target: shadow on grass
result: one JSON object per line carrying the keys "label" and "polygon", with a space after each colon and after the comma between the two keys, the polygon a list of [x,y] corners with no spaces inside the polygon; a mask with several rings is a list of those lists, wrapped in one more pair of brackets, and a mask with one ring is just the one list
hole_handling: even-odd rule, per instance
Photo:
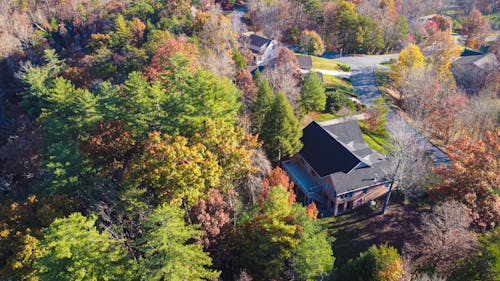
{"label": "shadow on grass", "polygon": [[[386,214],[380,215],[381,208],[372,210],[366,206],[351,213],[340,216],[335,218],[325,219],[328,226],[329,233],[336,238],[333,247],[335,259],[335,266],[338,267],[342,265],[350,259],[355,259],[360,253],[365,251],[371,246],[375,244],[381,244],[386,242],[395,247],[401,252],[404,242],[413,237],[414,233],[414,224],[420,220],[418,218],[420,213],[418,207],[413,205],[403,205],[396,195],[391,201],[387,209]],[[383,196],[378,205],[382,207]]]}

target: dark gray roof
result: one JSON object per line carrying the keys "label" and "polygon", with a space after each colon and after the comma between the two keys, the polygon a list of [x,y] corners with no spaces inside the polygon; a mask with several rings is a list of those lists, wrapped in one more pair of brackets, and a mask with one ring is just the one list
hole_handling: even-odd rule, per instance
{"label": "dark gray roof", "polygon": [[461,57],[455,60],[453,63],[454,66],[460,65],[464,66],[465,65],[469,65],[482,69],[486,71],[493,71],[499,64],[498,60],[496,59],[495,55],[491,54],[488,54],[484,55],[476,55]]}
{"label": "dark gray roof", "polygon": [[252,34],[248,37],[249,49],[253,52],[262,54],[270,43],[272,42],[272,39],[266,38],[258,35]]}
{"label": "dark gray roof", "polygon": [[348,174],[340,172],[335,173],[331,175],[332,180],[334,184],[334,187],[336,194],[340,194],[348,192],[354,190],[374,185],[388,181],[386,174],[386,163],[381,163],[370,166],[367,166],[354,169]]}
{"label": "dark gray roof", "polygon": [[370,148],[363,139],[362,134],[357,121],[352,120],[346,122],[330,125],[322,126],[314,121],[305,128],[304,127],[302,140],[304,145],[300,154],[321,177],[330,176],[334,184],[335,193],[339,194],[386,181],[384,177],[386,173],[385,168],[387,164],[385,157]]}
{"label": "dark gray roof", "polygon": [[332,136],[341,142],[353,153],[364,162],[370,165],[379,162],[385,161],[384,157],[371,149],[366,143],[363,138],[361,130],[356,120],[349,120],[351,121],[324,126],[324,129],[328,131]]}
{"label": "dark gray roof", "polygon": [[312,60],[311,56],[295,55],[297,59],[299,66],[300,69],[309,70],[312,68]]}
{"label": "dark gray roof", "polygon": [[325,129],[320,126],[317,122],[314,121],[303,129],[303,138],[302,136],[303,147],[299,153],[305,161],[307,161],[318,174],[322,177],[338,172],[342,172],[346,173],[358,165],[361,161],[342,144],[329,134]]}

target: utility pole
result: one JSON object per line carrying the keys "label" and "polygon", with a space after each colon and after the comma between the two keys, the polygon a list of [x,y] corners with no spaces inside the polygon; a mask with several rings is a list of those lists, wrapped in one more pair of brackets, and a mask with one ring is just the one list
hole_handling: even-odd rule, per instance
{"label": "utility pole", "polygon": [[385,199],[383,208],[381,212],[382,215],[385,214],[386,209],[392,192],[393,186],[395,181],[395,177],[397,174],[400,164],[401,160],[399,160],[397,164],[397,166],[393,175],[392,178],[389,189],[386,199]]}

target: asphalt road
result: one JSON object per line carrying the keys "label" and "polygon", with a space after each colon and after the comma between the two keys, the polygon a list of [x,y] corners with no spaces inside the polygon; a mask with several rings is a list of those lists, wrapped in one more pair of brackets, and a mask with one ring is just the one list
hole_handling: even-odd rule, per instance
{"label": "asphalt road", "polygon": [[[358,95],[358,99],[364,104],[368,106],[381,94],[377,86],[374,72],[375,68],[385,68],[379,64],[385,62],[393,58],[397,58],[399,54],[391,54],[389,55],[363,56],[348,56],[334,59],[337,61],[350,65],[352,70],[351,80],[354,90]],[[436,166],[449,165],[450,161],[446,153],[431,142],[426,136],[421,133],[402,118],[398,118],[398,112],[392,111],[387,114],[387,121],[389,125],[392,122],[397,122],[403,126],[405,126],[405,130],[411,131],[416,141],[418,141],[425,148],[426,152]]]}

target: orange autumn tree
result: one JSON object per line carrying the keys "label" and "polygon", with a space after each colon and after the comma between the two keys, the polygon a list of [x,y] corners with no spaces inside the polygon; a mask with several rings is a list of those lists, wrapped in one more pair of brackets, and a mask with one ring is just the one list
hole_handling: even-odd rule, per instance
{"label": "orange autumn tree", "polygon": [[149,79],[156,81],[161,80],[162,74],[170,73],[174,67],[172,63],[171,64],[171,59],[178,53],[184,58],[189,59],[189,70],[192,74],[198,67],[198,59],[199,53],[197,47],[189,42],[187,37],[179,37],[176,39],[170,39],[165,42],[162,46],[158,48],[153,57],[151,63],[145,70],[143,74]]}
{"label": "orange autumn tree", "polygon": [[498,195],[500,184],[500,128],[492,132],[487,132],[485,140],[474,141],[468,136],[463,136],[451,145],[447,146],[449,158],[451,162],[450,167],[441,166],[435,170],[442,180],[442,184],[437,189],[441,193],[463,203],[469,208],[473,223],[477,227],[482,230],[493,228],[497,225],[500,219],[500,198]]}
{"label": "orange autumn tree", "polygon": [[307,206],[307,216],[313,219],[317,219],[318,214],[319,212],[314,201]]}
{"label": "orange autumn tree", "polygon": [[289,193],[289,203],[292,204],[296,201],[296,196],[293,189],[294,183],[290,181],[288,176],[284,170],[279,167],[275,167],[263,181],[262,188],[258,200],[261,204],[268,196],[268,193],[271,187],[276,186],[281,186],[285,188]]}

